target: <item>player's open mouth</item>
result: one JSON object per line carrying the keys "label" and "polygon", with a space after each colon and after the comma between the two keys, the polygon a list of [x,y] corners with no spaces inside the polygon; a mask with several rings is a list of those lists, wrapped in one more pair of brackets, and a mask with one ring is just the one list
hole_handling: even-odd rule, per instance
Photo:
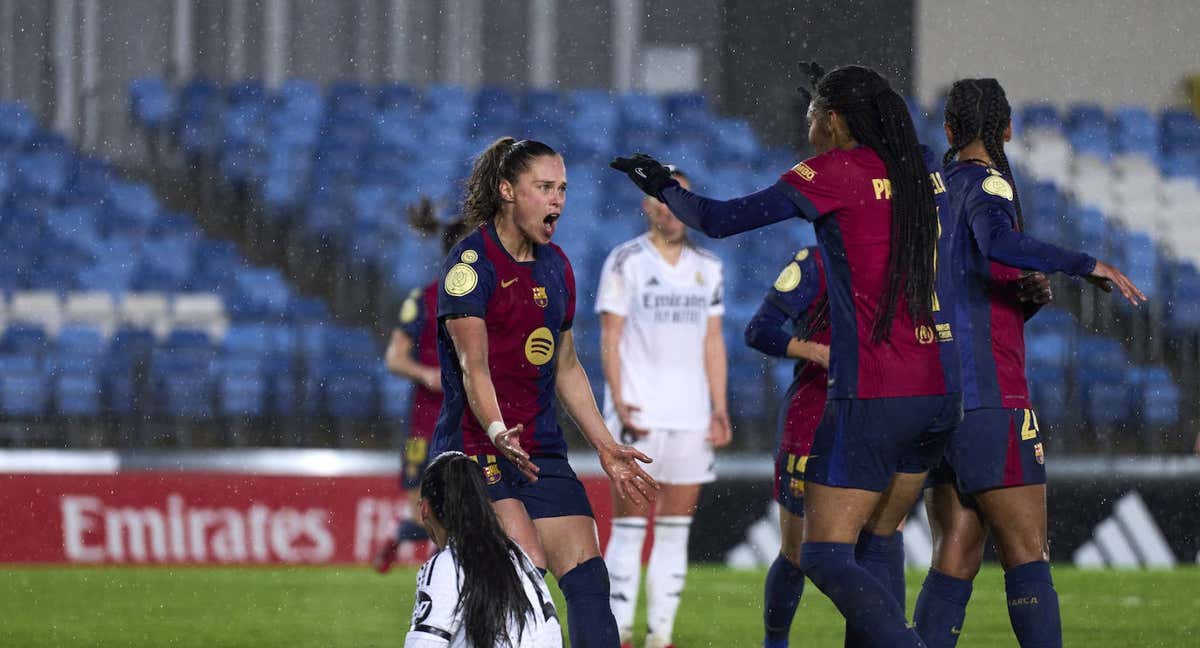
{"label": "player's open mouth", "polygon": [[555,229],[556,222],[561,215],[557,213],[553,213],[546,216],[543,220],[544,231],[547,237],[551,237]]}

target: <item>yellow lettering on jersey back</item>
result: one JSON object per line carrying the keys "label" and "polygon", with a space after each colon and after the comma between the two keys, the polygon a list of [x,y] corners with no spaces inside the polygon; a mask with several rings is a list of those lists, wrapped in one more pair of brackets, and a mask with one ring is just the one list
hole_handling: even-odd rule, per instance
{"label": "yellow lettering on jersey back", "polygon": [[877,200],[882,199],[891,199],[892,195],[892,187],[889,179],[885,178],[877,178],[872,180],[875,197]]}
{"label": "yellow lettering on jersey back", "polygon": [[939,172],[930,173],[930,178],[933,185],[935,195],[945,193],[946,189],[942,178]]}

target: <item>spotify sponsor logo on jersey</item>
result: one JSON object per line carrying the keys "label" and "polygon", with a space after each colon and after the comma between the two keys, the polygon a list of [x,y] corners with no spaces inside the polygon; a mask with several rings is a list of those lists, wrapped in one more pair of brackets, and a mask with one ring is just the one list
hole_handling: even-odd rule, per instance
{"label": "spotify sponsor logo on jersey", "polygon": [[548,327],[539,327],[528,335],[525,345],[525,352],[527,360],[535,366],[541,366],[546,364],[553,358],[555,347],[554,337]]}
{"label": "spotify sponsor logo on jersey", "polygon": [[699,294],[682,292],[644,292],[642,296],[642,308],[646,311],[653,314],[653,321],[657,324],[693,324],[701,322],[706,312],[709,301],[707,297]]}

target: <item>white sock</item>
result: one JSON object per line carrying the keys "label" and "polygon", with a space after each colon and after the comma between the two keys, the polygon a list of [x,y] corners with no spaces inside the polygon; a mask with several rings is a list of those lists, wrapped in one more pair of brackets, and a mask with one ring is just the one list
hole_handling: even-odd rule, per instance
{"label": "white sock", "polygon": [[637,517],[620,517],[613,520],[612,531],[605,553],[605,560],[611,582],[610,605],[618,627],[622,643],[632,642],[634,618],[638,598],[641,570],[641,558],[647,523],[645,518]]}
{"label": "white sock", "polygon": [[648,627],[647,648],[661,648],[670,645],[675,618],[684,584],[688,564],[687,551],[689,534],[692,516],[661,516],[656,518],[654,542],[647,571]]}

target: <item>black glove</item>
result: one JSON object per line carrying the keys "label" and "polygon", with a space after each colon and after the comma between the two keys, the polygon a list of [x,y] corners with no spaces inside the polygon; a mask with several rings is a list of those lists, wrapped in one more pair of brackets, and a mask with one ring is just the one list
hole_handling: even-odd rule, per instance
{"label": "black glove", "polygon": [[671,168],[662,164],[653,158],[644,154],[638,153],[629,158],[619,157],[610,162],[610,167],[626,174],[643,192],[652,197],[659,198],[662,191],[667,187],[679,184],[671,175]]}

